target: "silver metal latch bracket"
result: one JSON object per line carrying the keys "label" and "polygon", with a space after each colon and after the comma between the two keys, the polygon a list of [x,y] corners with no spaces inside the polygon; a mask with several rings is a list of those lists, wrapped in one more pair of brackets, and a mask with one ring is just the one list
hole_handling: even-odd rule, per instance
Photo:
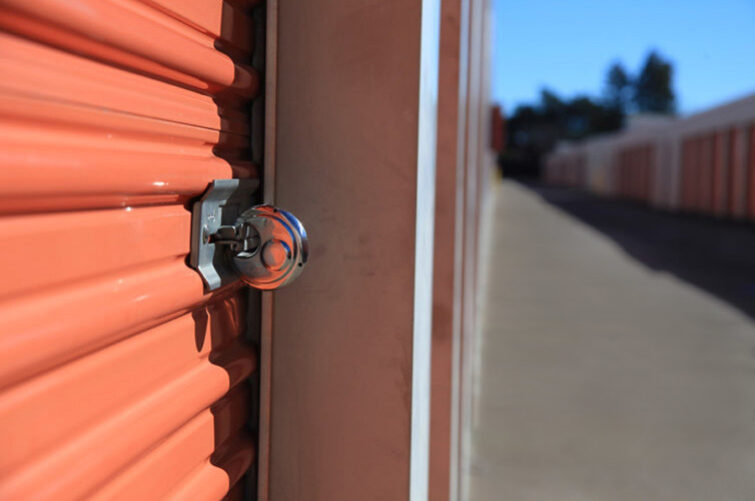
{"label": "silver metal latch bracket", "polygon": [[239,274],[226,254],[223,243],[215,241],[215,236],[221,228],[234,225],[241,213],[253,205],[253,196],[259,185],[258,180],[234,179],[214,180],[201,199],[194,203],[192,210],[192,228],[190,265],[199,272],[205,284],[205,291],[212,291],[239,279]]}

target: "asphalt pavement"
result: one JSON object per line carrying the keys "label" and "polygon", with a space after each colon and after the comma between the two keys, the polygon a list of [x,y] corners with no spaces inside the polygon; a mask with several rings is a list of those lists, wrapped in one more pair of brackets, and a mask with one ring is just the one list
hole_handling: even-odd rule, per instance
{"label": "asphalt pavement", "polygon": [[667,213],[624,202],[607,201],[574,190],[547,188],[507,181],[493,187],[484,257],[482,325],[477,344],[467,493],[470,501],[664,500],[673,501],[754,500],[755,492],[755,230],[752,225]]}

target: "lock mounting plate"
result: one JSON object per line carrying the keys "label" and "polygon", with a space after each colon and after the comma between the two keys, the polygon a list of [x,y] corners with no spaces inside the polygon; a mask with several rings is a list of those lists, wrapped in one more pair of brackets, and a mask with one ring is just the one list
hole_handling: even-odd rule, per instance
{"label": "lock mounting plate", "polygon": [[229,259],[222,245],[214,243],[212,237],[222,225],[232,225],[240,214],[252,206],[254,195],[259,185],[258,180],[238,179],[215,179],[203,195],[192,207],[192,221],[190,266],[198,271],[204,281],[206,293],[238,280],[238,273]]}

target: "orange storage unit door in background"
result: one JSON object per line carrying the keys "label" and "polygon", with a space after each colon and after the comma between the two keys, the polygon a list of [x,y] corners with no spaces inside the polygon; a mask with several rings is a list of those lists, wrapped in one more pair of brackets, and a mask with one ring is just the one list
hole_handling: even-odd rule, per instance
{"label": "orange storage unit door in background", "polygon": [[755,122],[747,127],[746,169],[745,182],[747,187],[746,204],[746,209],[747,217],[752,220],[755,220]]}
{"label": "orange storage unit door in background", "polygon": [[246,474],[254,460],[251,428],[254,374],[257,362],[252,336],[258,320],[244,314],[258,297],[234,285],[205,296],[200,276],[185,263],[190,244],[190,200],[200,195],[214,178],[256,177],[259,151],[251,151],[251,113],[259,94],[260,46],[254,47],[254,20],[265,19],[251,2],[152,0],[0,0],[0,220],[3,287],[0,299],[0,499],[217,499],[243,495]]}

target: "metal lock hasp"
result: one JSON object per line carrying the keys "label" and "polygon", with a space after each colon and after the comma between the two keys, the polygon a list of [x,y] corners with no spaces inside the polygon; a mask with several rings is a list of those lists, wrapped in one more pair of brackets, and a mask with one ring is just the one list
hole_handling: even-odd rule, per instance
{"label": "metal lock hasp", "polygon": [[216,180],[193,208],[191,266],[198,270],[203,279],[207,292],[239,279],[255,288],[265,290],[276,289],[293,281],[303,270],[308,258],[308,243],[306,231],[300,221],[289,212],[267,205],[249,206],[257,183],[253,181],[232,179],[228,180]]}

